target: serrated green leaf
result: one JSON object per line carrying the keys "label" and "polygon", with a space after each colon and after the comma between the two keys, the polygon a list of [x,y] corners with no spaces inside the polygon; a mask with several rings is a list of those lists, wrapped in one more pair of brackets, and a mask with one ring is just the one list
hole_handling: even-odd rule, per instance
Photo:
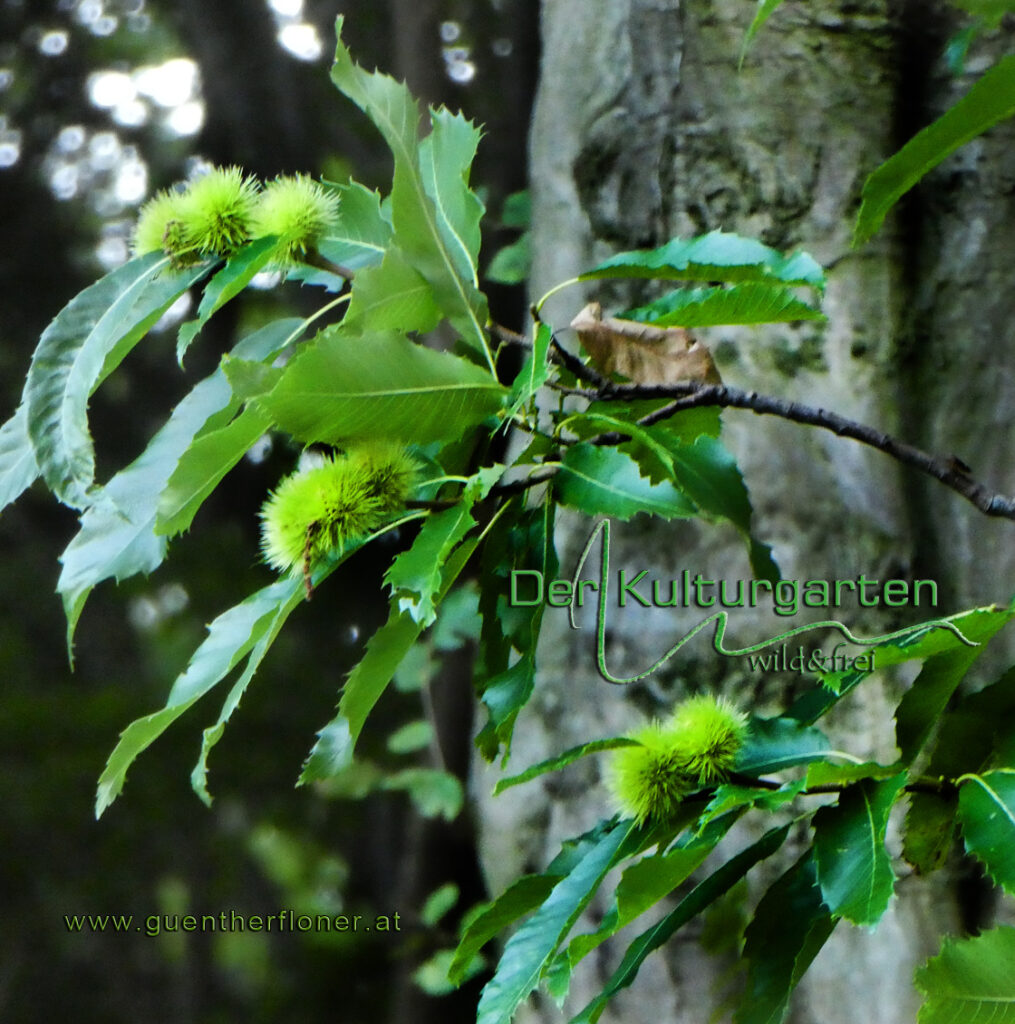
{"label": "serrated green leaf", "polygon": [[560,426],[565,427],[580,439],[591,439],[602,433],[613,432],[627,435],[630,439],[616,446],[621,451],[635,460],[642,475],[653,485],[672,480],[675,475],[674,462],[667,445],[661,442],[651,429],[615,416],[596,411],[589,410],[568,417]]}
{"label": "serrated green leaf", "polygon": [[673,239],[660,248],[619,253],[596,267],[580,275],[580,280],[604,278],[653,278],[723,282],[771,282],[789,285],[807,285],[820,290],[825,286],[824,272],[811,256],[803,252],[796,252],[786,256],[756,240],[720,231],[713,232],[687,240]]}
{"label": "serrated green leaf", "polygon": [[17,499],[39,477],[39,471],[31,441],[27,429],[27,410],[23,403],[11,418],[0,427],[0,510]]}
{"label": "serrated green leaf", "polygon": [[777,851],[786,839],[791,826],[787,824],[767,832],[756,842],[727,861],[683,898],[676,908],[655,925],[640,935],[630,944],[620,964],[600,993],[576,1016],[571,1020],[570,1024],[595,1024],[613,995],[632,983],[641,965],[650,954],[663,945],[685,924],[703,911],[741,879],[755,864]]}
{"label": "serrated green leaf", "polygon": [[168,258],[160,253],[152,253],[123,264],[73,298],[43,332],[30,367],[24,393],[27,410],[27,427],[41,474],[58,500],[80,510],[92,503],[95,465],[93,447],[87,424],[88,398],[173,302],[208,271],[206,264],[178,272],[171,271]]}
{"label": "serrated green leaf", "polygon": [[[201,432],[229,417],[237,406],[221,368],[200,383],[179,402],[166,424],[154,436],[142,454],[97,492],[95,503],[82,514],[80,528],[61,556],[62,569],[57,588],[62,598],[68,625],[68,648],[72,643],[76,625],[92,588],[105,579],[113,578],[120,582],[138,573],[150,573],[163,562],[168,540],[156,534],[156,514],[160,495],[175,472],[178,463]],[[267,359],[284,347],[295,321],[277,322],[243,339],[234,350],[235,354],[251,359]]]}
{"label": "serrated green leaf", "polygon": [[[227,421],[239,404],[231,400],[221,415],[210,418],[179,457],[168,480],[158,493],[155,533],[169,538],[187,529],[200,506],[227,473],[271,426],[271,421],[256,409],[246,408],[231,422]],[[271,323],[243,340],[231,353],[235,358],[244,361],[263,361],[280,352],[306,329],[308,321],[300,318],[285,318]]]}
{"label": "serrated green leaf", "polygon": [[698,819],[698,828],[699,832],[716,819],[736,811],[741,811],[753,807],[761,807],[768,812],[774,811],[796,799],[804,789],[803,779],[790,783],[786,783],[776,790],[736,784],[724,784],[717,787],[714,795]]}
{"label": "serrated green leaf", "polygon": [[464,981],[466,968],[484,945],[502,932],[516,920],[540,906],[547,898],[561,875],[544,873],[521,876],[514,882],[496,899],[490,902],[470,923],[461,937],[447,975],[453,984],[458,985]]}
{"label": "serrated green leaf", "polygon": [[972,938],[946,938],[940,954],[915,971],[915,985],[927,997],[918,1014],[918,1024],[974,1024],[988,1021],[992,1024],[1015,1024],[1015,972],[1011,969],[1015,960],[1015,927],[1001,926]]}
{"label": "serrated green leaf", "polygon": [[668,431],[660,431],[654,435],[666,444],[673,463],[673,478],[680,489],[704,514],[728,520],[738,529],[747,546],[752,572],[755,578],[777,582],[781,577],[769,546],[759,541],[752,532],[753,509],[745,482],[733,456],[718,439],[702,434],[691,445],[676,441]]}
{"label": "serrated green leaf", "polygon": [[244,247],[226,261],[225,265],[214,275],[205,287],[199,307],[197,318],[183,324],[178,332],[177,353],[178,362],[182,367],[185,354],[195,337],[212,316],[226,303],[242,291],[250,282],[271,260],[278,241],[273,235],[257,240]]}
{"label": "serrated green leaf", "polygon": [[751,717],[747,737],[737,757],[735,768],[739,774],[755,776],[818,760],[829,753],[830,745],[824,734],[817,728],[786,717],[767,719]]}
{"label": "serrated green leaf", "polygon": [[1005,737],[1010,734],[1011,724],[1015,719],[1015,668],[1011,668],[993,683],[974,693],[964,695],[955,706],[943,716],[926,771],[928,775],[954,778],[969,772],[978,772],[989,766],[1011,767],[1015,766],[1002,760],[999,764],[991,764],[994,757],[1003,750]]}
{"label": "serrated green leaf", "polygon": [[[351,763],[354,749],[366,719],[423,629],[422,625],[398,609],[393,601],[387,622],[374,633],[368,642],[365,654],[351,672],[342,690],[335,718],[318,732],[318,738],[309,754],[297,783],[301,785],[328,779]],[[441,597],[451,588],[479,541],[471,539],[461,544],[450,557],[445,567]]]}
{"label": "serrated green leaf", "polygon": [[919,674],[900,702],[896,712],[896,739],[903,763],[910,764],[922,749],[927,739],[965,675],[987,647],[982,641],[979,647],[962,647],[930,657],[925,661]]}
{"label": "serrated green leaf", "polygon": [[127,771],[135,759],[179,717],[226,676],[258,643],[271,628],[282,608],[301,592],[302,580],[287,578],[261,589],[216,618],[208,628],[208,635],[192,656],[186,670],[175,680],[164,709],[133,721],[123,732],[99,780],[96,802],[96,817],[100,817],[122,790]]}
{"label": "serrated green leaf", "polygon": [[485,211],[482,201],[469,187],[469,173],[481,135],[480,130],[460,114],[441,108],[431,112],[432,132],[419,144],[419,163],[424,187],[434,204],[439,227],[459,276],[476,284],[481,235],[480,222]]}
{"label": "serrated green leaf", "polygon": [[623,452],[611,447],[580,443],[569,448],[554,479],[553,489],[559,503],[578,509],[588,516],[602,515],[625,520],[643,512],[669,519],[678,517],[689,518],[697,514],[697,508],[684,494],[665,481],[653,486],[639,471],[637,464]]}
{"label": "serrated green leaf", "polygon": [[294,586],[289,597],[277,606],[270,621],[251,650],[242,673],[230,690],[217,721],[203,731],[201,750],[196,764],[191,775],[191,785],[201,800],[210,808],[212,800],[207,784],[207,760],[211,750],[222,737],[227,723],[239,704],[249,684],[267,652],[291,613],[302,601],[304,596],[302,588]]}
{"label": "serrated green leaf", "polygon": [[[982,643],[994,636],[1012,617],[1013,610],[992,605],[913,625],[912,630],[901,637],[873,645],[868,649],[874,652],[877,670],[907,661],[924,659],[949,651],[968,646],[954,630],[973,643]],[[794,703],[787,715],[802,722],[813,722],[850,691],[872,675],[870,670],[851,669],[847,671],[826,674],[820,677],[821,685],[806,693]],[[943,628],[941,624],[950,624],[953,628]]]}
{"label": "serrated green leaf", "polygon": [[358,272],[353,283],[350,304],[342,325],[346,329],[353,327],[365,334],[375,331],[396,330],[403,332],[414,331],[424,333],[433,329],[441,319],[441,312],[435,301],[431,286],[407,261],[403,253],[392,244],[386,251],[380,265],[366,268]]}
{"label": "serrated green leaf", "polygon": [[1015,893],[1015,770],[1000,770],[966,777],[960,787],[958,814],[967,851],[980,861],[991,878],[1009,893]]}
{"label": "serrated green leaf", "polygon": [[778,8],[782,4],[782,0],[757,0],[758,8],[752,21],[745,34],[741,49],[738,66],[742,66],[745,57],[754,39],[765,23]]}
{"label": "serrated green leaf", "polygon": [[[721,410],[716,407],[700,407],[679,412],[651,426],[653,436],[663,430],[681,443],[691,444],[702,434],[718,438],[721,432]],[[591,402],[586,411],[590,414],[605,415],[633,423],[658,410],[669,403],[669,399],[637,399],[621,403],[605,401]]]}
{"label": "serrated green leaf", "polygon": [[638,745],[636,741],[623,737],[613,737],[588,742],[571,748],[557,756],[538,763],[518,774],[497,781],[492,794],[495,796],[508,789],[526,782],[546,773],[559,770],[588,755],[627,746]]}
{"label": "serrated green leaf", "polygon": [[589,903],[607,871],[615,862],[621,848],[631,831],[630,823],[622,823],[606,834],[554,888],[539,910],[516,931],[506,945],[494,976],[483,989],[477,1012],[477,1024],[508,1024],[518,1006],[535,988],[544,968],[583,910]]}
{"label": "serrated green leaf", "polygon": [[[1010,670],[994,683],[975,693],[964,696],[955,707],[943,716],[925,772],[930,777],[955,778],[967,772],[979,772],[989,765],[1015,711],[1015,670]],[[952,850],[957,824],[958,795],[953,791],[946,794],[912,792],[905,822],[903,857],[921,874],[928,874],[945,866]]]}
{"label": "serrated green leaf", "polygon": [[455,439],[501,408],[507,390],[485,371],[458,357],[422,347],[393,332],[379,333],[363,338],[345,335],[340,328],[329,328],[289,364],[278,386],[255,403],[273,422],[305,443],[384,437],[424,443],[437,440]]}
{"label": "serrated green leaf", "polygon": [[940,117],[914,137],[869,176],[863,187],[861,206],[854,229],[854,247],[865,243],[879,230],[887,214],[900,198],[954,151],[1015,113],[1015,54],[1002,58],[979,79],[964,96]]}
{"label": "serrated green leaf", "polygon": [[248,407],[226,426],[199,436],[181,458],[159,499],[156,532],[167,537],[173,536],[189,528],[197,511],[230,469],[232,469],[271,426],[271,419],[258,409]]}
{"label": "serrated green leaf", "polygon": [[813,817],[814,839],[813,845],[821,890],[826,904],[833,913],[860,925],[872,925],[878,922],[886,909],[893,893],[894,877],[890,856],[884,846],[888,815],[905,782],[906,775],[904,771],[895,777],[880,781],[865,779],[845,789],[840,795],[836,805],[820,808]]}
{"label": "serrated green leaf", "polygon": [[368,642],[365,654],[352,671],[344,686],[336,718],[322,729],[304,765],[297,784],[302,785],[326,779],[350,764],[354,747],[367,716],[380,697],[398,666],[424,628],[408,615],[392,608],[387,622],[374,633]]}
{"label": "serrated green leaf", "polygon": [[444,567],[452,550],[476,524],[472,511],[475,502],[484,498],[503,473],[503,465],[494,465],[480,470],[465,487],[454,508],[430,514],[410,548],[394,559],[385,574],[384,579],[399,602],[399,608],[425,627],[436,621],[436,602],[441,589]]}
{"label": "serrated green leaf", "polygon": [[379,72],[366,72],[355,63],[340,38],[343,17],[336,18],[337,46],[331,76],[333,83],[371,118],[393,153],[395,166],[390,201],[394,238],[416,270],[428,281],[441,308],[468,344],[484,355],[492,370],[493,365],[484,328],[488,316],[485,298],[476,286],[474,249],[478,249],[478,220],[483,206],[468,187],[468,172],[479,136],[478,130],[459,116],[443,111],[432,113],[432,133],[423,146],[418,139],[419,109],[406,86]]}
{"label": "serrated green leaf", "polygon": [[799,299],[789,288],[758,282],[750,282],[726,288],[682,289],[671,292],[651,304],[620,314],[622,319],[642,322],[661,327],[675,326],[693,328],[727,325],[748,325],[769,323],[826,320],[824,314]]}
{"label": "serrated green leaf", "polygon": [[552,336],[552,331],[546,324],[538,323],[535,330],[532,349],[512,385],[510,397],[511,405],[508,417],[512,416],[532,399],[548,378],[550,369],[547,357]]}
{"label": "serrated green leaf", "polygon": [[[520,569],[536,569],[547,579],[555,578],[559,567],[553,540],[556,505],[548,496],[540,508],[516,510],[499,521],[488,535],[484,545],[480,594],[480,611],[483,618],[479,660],[475,674],[476,689],[489,714],[489,720],[474,741],[484,759],[492,762],[501,746],[505,747],[504,760],[509,754],[514,721],[534,690],[537,644],[545,603],[519,608],[508,604],[506,581],[512,571]],[[520,652],[517,661],[509,668],[512,650]]]}
{"label": "serrated green leaf", "polygon": [[744,957],[749,965],[746,990],[740,1008],[735,1017],[736,1024],[782,1024],[788,1012],[790,996],[799,980],[835,927],[835,921],[823,903],[812,856],[809,852],[773,884],[762,898],[745,933]]}
{"label": "serrated green leaf", "polygon": [[382,212],[379,193],[353,181],[346,184],[336,184],[331,186],[339,197],[337,222],[318,243],[318,251],[324,258],[337,265],[354,270],[380,263],[391,239],[392,231],[391,225]]}
{"label": "serrated green leaf", "polygon": [[707,840],[692,841],[688,846],[678,846],[667,852],[646,857],[625,869],[617,886],[613,904],[604,917],[599,927],[592,933],[578,935],[570,941],[564,956],[571,970],[594,949],[671,893],[689,878],[716,845],[720,837],[712,834]]}

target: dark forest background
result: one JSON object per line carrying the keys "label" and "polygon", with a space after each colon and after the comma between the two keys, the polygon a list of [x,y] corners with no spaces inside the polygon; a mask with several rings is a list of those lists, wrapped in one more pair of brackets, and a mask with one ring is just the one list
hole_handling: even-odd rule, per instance
{"label": "dark forest background", "polygon": [[[191,713],[133,767],[125,794],[99,823],[92,817],[95,783],[122,727],[159,706],[209,620],[270,578],[258,559],[257,509],[294,455],[267,446],[235,470],[153,577],[96,589],[78,626],[74,671],[69,668],[57,584],[59,553],[75,532],[75,517],[37,486],[0,517],[0,1019],[8,1022],[231,1021],[471,1020],[480,979],[456,995],[427,995],[413,977],[440,949],[453,945],[457,916],[483,896],[467,808],[452,822],[422,817],[404,792],[383,792],[359,802],[292,786],[317,728],[330,718],[343,675],[384,613],[379,562],[360,561],[350,582],[323,589],[282,634],[211,761],[212,810],[200,804],[187,783],[213,705]],[[538,58],[538,5],[532,0],[174,0],[0,0],[0,421],[14,411],[34,344],[47,323],[70,297],[125,257],[135,212],[147,196],[185,177],[198,161],[240,165],[263,178],[294,170],[384,187],[391,169],[374,130],[328,80],[335,15],[346,15],[344,35],[360,62],[401,76],[426,102],[460,108],[487,127],[474,175],[493,214],[484,258],[518,235],[496,223],[505,198],[526,186],[526,139]],[[274,302],[302,303],[299,291],[228,306],[209,326],[179,372],[172,327],[153,333],[90,404],[102,480],[139,453],[175,403]],[[331,913],[401,914],[402,932],[383,936],[68,932],[64,915],[265,914],[288,908]],[[465,781],[469,739],[469,650],[434,660],[442,761]],[[518,327],[524,306],[520,288],[492,288],[495,318]],[[385,708],[391,730],[418,717],[420,694],[406,691]],[[429,894],[456,885],[459,902],[437,925]],[[383,734],[371,756],[386,757]]]}

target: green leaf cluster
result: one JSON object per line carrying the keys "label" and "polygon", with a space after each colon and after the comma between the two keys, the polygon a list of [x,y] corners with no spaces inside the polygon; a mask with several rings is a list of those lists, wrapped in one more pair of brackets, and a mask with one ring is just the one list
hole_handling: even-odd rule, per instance
{"label": "green leaf cluster", "polygon": [[[0,508],[41,478],[56,498],[79,513],[79,530],[62,554],[59,589],[71,644],[93,587],[157,571],[204,504],[260,437],[275,435],[286,452],[311,445],[333,452],[383,439],[421,468],[383,516],[320,553],[313,543],[323,513],[297,532],[307,534],[304,575],[270,579],[215,617],[159,708],[126,726],[98,782],[97,815],[120,796],[133,761],[214,688],[229,680],[222,703],[202,733],[190,784],[210,804],[209,758],[273,644],[304,601],[338,572],[357,579],[359,550],[389,535],[382,576],[388,618],[369,638],[310,747],[297,781],[339,799],[383,790],[405,793],[421,814],[453,819],[464,806],[463,783],[434,763],[435,731],[423,715],[434,659],[465,642],[474,646],[474,693],[484,715],[474,740],[481,757],[507,765],[517,724],[536,691],[545,602],[512,600],[516,576],[556,580],[560,567],[553,534],[561,508],[591,521],[687,520],[724,530],[745,547],[754,577],[776,584],[780,571],[758,529],[747,482],[724,439],[718,407],[673,407],[667,397],[626,398],[621,383],[562,353],[552,326],[536,318],[529,338],[493,325],[480,281],[483,204],[469,183],[480,131],[447,109],[423,112],[404,84],[358,66],[339,37],[331,79],[373,124],[392,152],[393,176],[386,195],[353,181],[329,186],[338,202],[312,253],[292,244],[276,285],[282,295],[294,284],[320,299],[310,315],[278,317],[241,338],[171,411],[141,453],[103,482],[97,478],[87,401],[137,345],[160,345],[162,315],[186,292],[201,288],[196,317],[176,332],[177,360],[200,339],[200,331],[277,259],[277,238],[263,238],[183,267],[157,252],[134,258],[86,289],[57,314],[38,342],[18,409],[0,429]],[[785,1020],[794,988],[839,921],[872,928],[894,899],[896,865],[885,844],[890,816],[906,800],[902,854],[920,875],[942,867],[957,842],[1006,893],[1015,884],[1015,669],[986,682],[975,675],[987,644],[1015,615],[1013,608],[989,606],[914,625],[869,642],[879,669],[910,662],[914,680],[895,710],[898,759],[883,765],[862,751],[831,750],[822,719],[874,674],[858,668],[815,678],[782,714],[750,717],[718,772],[689,773],[664,820],[607,817],[563,847],[545,870],[525,875],[465,920],[456,950],[443,949],[417,972],[420,985],[439,993],[477,973],[485,946],[509,933],[477,1008],[480,1024],[506,1024],[539,985],[561,1002],[584,958],[609,940],[619,950],[613,974],[571,1021],[592,1023],[678,930],[733,897],[747,875],[794,839],[798,859],[769,883],[737,939],[747,968],[739,1024]],[[678,329],[807,321],[820,325],[825,271],[807,252],[781,253],[756,239],[717,231],[607,258],[576,279],[674,281],[678,288],[612,319],[654,338],[682,336]],[[949,151],[1015,111],[1015,70],[1007,58],[985,74],[962,101],[873,175],[865,188],[857,237],[870,237],[894,202]],[[927,999],[920,1021],[950,1020],[992,1006],[1012,1015],[1010,928],[947,944],[916,976]],[[534,783],[585,758],[617,757],[640,743],[636,735],[593,738],[500,779],[495,792]],[[418,698],[420,713],[381,743],[368,744],[374,711],[391,686]],[[507,250],[487,266],[489,277],[518,280],[524,273],[524,252]],[[745,815],[763,821],[752,844],[731,855],[725,837]],[[505,207],[502,223],[523,229],[527,203],[519,197]],[[424,915],[436,923],[458,897],[436,892]],[[780,4],[760,0],[748,42]],[[605,915],[590,926],[585,913],[604,886]],[[1010,5],[963,4],[989,22]],[[702,382],[681,380],[686,396]]]}

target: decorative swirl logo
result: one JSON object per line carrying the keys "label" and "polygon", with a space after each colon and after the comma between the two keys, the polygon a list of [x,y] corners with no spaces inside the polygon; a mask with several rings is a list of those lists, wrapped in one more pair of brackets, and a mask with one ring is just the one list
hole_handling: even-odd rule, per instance
{"label": "decorative swirl logo", "polygon": [[970,639],[952,622],[946,619],[935,619],[871,638],[856,637],[843,623],[836,620],[825,620],[798,626],[768,639],[740,648],[725,648],[724,643],[729,614],[723,609],[708,616],[685,634],[646,670],[624,678],[611,673],[606,661],[606,635],[611,533],[610,519],[603,519],[595,526],[577,562],[571,582],[571,599],[568,607],[571,628],[577,629],[574,610],[579,600],[579,577],[597,537],[602,537],[596,630],[597,636],[597,669],[607,682],[618,685],[627,685],[647,677],[659,669],[688,642],[710,625],[714,624],[712,644],[715,652],[724,657],[739,657],[752,654],[806,633],[822,629],[834,629],[850,644],[869,647],[907,638],[935,629],[947,630],[963,644],[972,648],[980,644]]}

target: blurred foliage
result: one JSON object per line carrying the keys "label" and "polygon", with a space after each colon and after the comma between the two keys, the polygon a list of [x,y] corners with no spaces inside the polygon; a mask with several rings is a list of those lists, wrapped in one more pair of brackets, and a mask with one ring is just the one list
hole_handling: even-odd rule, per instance
{"label": "blurred foliage", "polygon": [[[412,972],[455,939],[456,909],[431,926],[418,917],[426,896],[455,885],[465,908],[482,895],[467,823],[422,820],[412,801],[436,764],[417,679],[393,695],[385,709],[391,740],[367,752],[389,780],[402,772],[406,795],[382,784],[356,804],[312,788],[293,790],[294,773],[319,722],[330,716],[342,678],[384,613],[379,580],[384,551],[359,557],[355,592],[337,590],[305,606],[277,644],[244,703],[243,716],[214,752],[217,800],[209,813],[186,784],[204,721],[187,722],[159,745],[159,755],[131,771],[131,795],[99,824],[92,819],[92,786],[121,725],[159,703],[212,616],[259,581],[256,510],[291,454],[264,443],[202,512],[202,529],[175,542],[173,566],[145,580],[98,588],[85,611],[73,675],[57,638],[64,632],[53,558],[74,531],[72,515],[31,492],[0,520],[0,667],[4,712],[0,719],[0,795],[6,816],[0,848],[6,883],[0,909],[0,1018],[14,1024],[72,1015],[75,1021],[263,1021],[467,1019],[475,990],[434,1003],[412,982]],[[5,240],[0,259],[4,335],[0,345],[0,419],[16,406],[28,359],[42,328],[74,292],[125,257],[135,211],[148,195],[188,175],[197,162],[240,163],[264,177],[294,169],[379,181],[387,172],[386,157],[366,120],[337,97],[327,80],[335,14],[347,14],[347,34],[364,60],[411,78],[428,100],[463,106],[498,139],[483,152],[477,175],[495,202],[525,185],[524,136],[536,62],[535,5],[468,0],[378,3],[102,0],[9,0],[0,5],[0,206]],[[142,449],[173,403],[214,365],[236,335],[279,313],[275,299],[254,296],[218,318],[181,375],[175,366],[171,331],[156,332],[92,402],[91,421],[109,466],[125,463]],[[405,923],[397,935],[70,932],[64,914],[267,914],[303,907],[314,912],[401,913]],[[420,674],[444,673],[447,692],[468,691],[468,679],[449,642],[416,666]],[[502,293],[508,309],[522,309],[518,289]],[[301,307],[298,288],[285,301]]]}

